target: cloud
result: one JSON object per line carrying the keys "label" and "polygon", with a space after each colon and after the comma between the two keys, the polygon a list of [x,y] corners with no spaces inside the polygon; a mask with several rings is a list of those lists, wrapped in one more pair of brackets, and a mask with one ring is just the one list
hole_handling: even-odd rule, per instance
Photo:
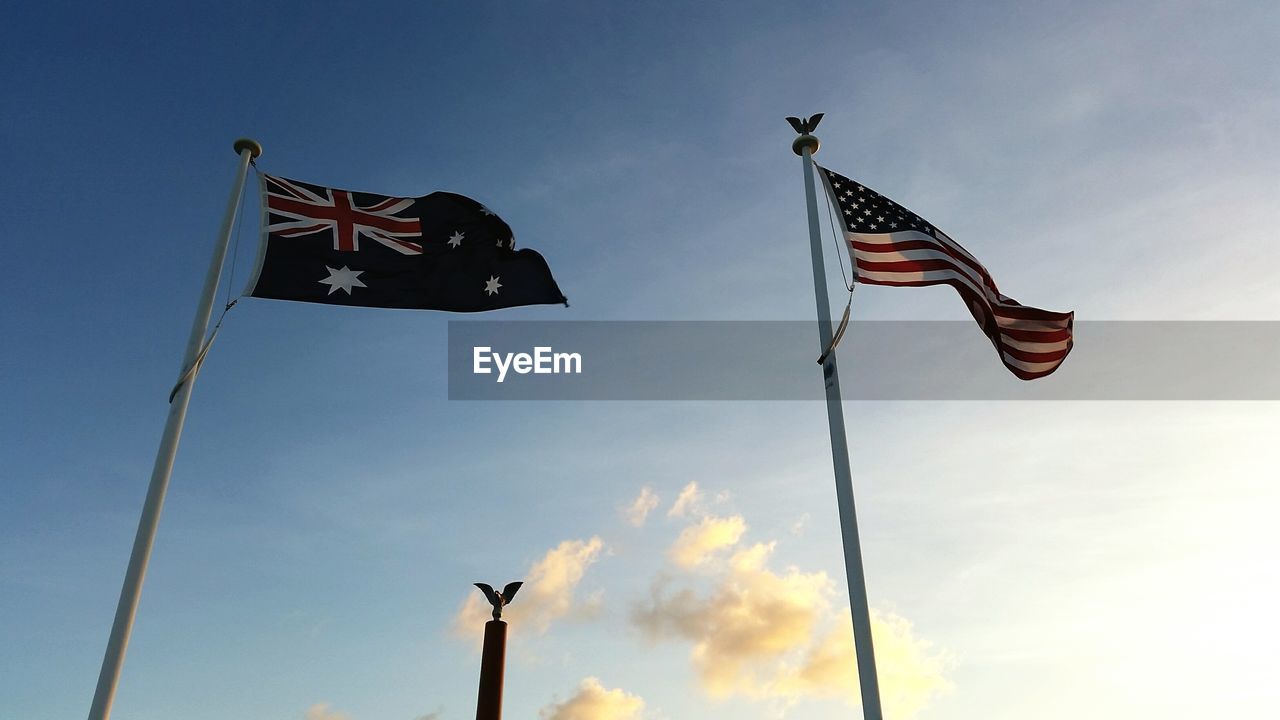
{"label": "cloud", "polygon": [[349,720],[349,714],[331,710],[328,703],[316,703],[307,709],[304,715],[304,720]]}
{"label": "cloud", "polygon": [[[651,640],[673,639],[691,642],[690,660],[703,689],[714,698],[737,696],[789,704],[803,698],[834,698],[856,706],[859,699],[849,611],[833,607],[836,586],[824,572],[805,573],[794,567],[778,572],[767,567],[776,543],[759,543],[738,550],[720,567],[712,589],[703,595],[688,588],[669,590],[670,579],[655,581],[648,601],[633,608],[630,622]],[[910,622],[896,615],[872,611],[872,631],[876,649],[879,682],[886,715],[910,719],[938,693],[951,686],[944,676],[948,658],[915,636]]]}
{"label": "cloud", "polygon": [[608,690],[594,677],[589,677],[583,680],[574,696],[562,703],[552,703],[543,708],[539,713],[541,720],[641,720],[645,703],[639,696],[626,693],[621,689]]}
{"label": "cloud", "polygon": [[703,517],[699,523],[684,529],[669,550],[669,556],[676,565],[688,569],[704,563],[717,551],[731,547],[737,543],[746,530],[746,523],[740,515],[725,518],[710,516]]}
{"label": "cloud", "polygon": [[652,490],[649,486],[644,486],[639,495],[630,505],[623,510],[623,514],[631,525],[635,527],[642,527],[649,513],[656,508],[660,501],[659,497]]}
{"label": "cloud", "polygon": [[794,522],[790,529],[791,535],[798,537],[802,535],[811,519],[810,513],[805,512]]}
{"label": "cloud", "polygon": [[681,517],[693,510],[700,504],[702,497],[696,482],[689,482],[681,491],[667,514],[668,517]]}
{"label": "cloud", "polygon": [[[514,624],[532,628],[538,632],[545,632],[552,622],[574,613],[590,614],[602,600],[599,592],[592,595],[593,601],[586,603],[575,603],[575,592],[589,566],[597,560],[604,546],[600,538],[596,536],[586,540],[564,540],[533,564],[525,575],[524,584],[512,604],[503,611],[503,618]],[[478,643],[482,637],[478,631],[491,617],[491,607],[479,592],[470,594],[454,619],[453,630],[457,635],[475,638]]]}
{"label": "cloud", "polygon": [[793,568],[780,575],[763,567],[774,546],[758,544],[734,554],[716,588],[704,597],[686,589],[666,597],[662,584],[655,585],[648,605],[634,609],[632,623],[651,639],[678,638],[693,642],[692,661],[704,688],[714,697],[726,697],[740,692],[754,697],[758,688],[770,682],[789,653],[809,645],[829,604],[830,582],[824,573],[802,573]]}
{"label": "cloud", "polygon": [[[345,713],[331,710],[328,703],[317,703],[308,708],[304,715],[304,720],[350,720],[350,716]],[[443,711],[438,710],[418,717],[414,720],[441,720]]]}
{"label": "cloud", "polygon": [[[876,659],[878,685],[883,706],[895,717],[910,718],[920,712],[935,695],[949,690],[952,686],[944,674],[951,661],[948,654],[934,651],[930,643],[916,637],[911,623],[901,616],[872,609],[871,626]],[[800,664],[786,670],[778,680],[778,690],[785,693],[840,698],[852,707],[859,703],[858,677],[852,631],[851,614],[845,612],[822,639],[809,648]]]}

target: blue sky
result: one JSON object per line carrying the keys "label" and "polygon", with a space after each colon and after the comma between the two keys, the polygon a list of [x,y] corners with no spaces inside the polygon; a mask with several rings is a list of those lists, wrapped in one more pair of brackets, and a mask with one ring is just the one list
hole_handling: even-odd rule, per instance
{"label": "blue sky", "polygon": [[[87,712],[180,354],[234,169],[231,141],[248,134],[264,144],[263,171],[349,188],[409,196],[445,189],[482,199],[547,258],[573,306],[510,309],[502,319],[810,319],[813,304],[800,172],[783,116],[824,112],[819,160],[920,212],[983,260],[1005,292],[1032,306],[1076,310],[1078,320],[1280,320],[1280,292],[1266,271],[1277,259],[1280,82],[1273,51],[1280,11],[1263,3],[905,3],[879,8],[838,2],[800,10],[776,3],[669,4],[659,8],[603,3],[60,5],[0,9],[0,236],[10,259],[0,333],[0,717],[44,720]],[[820,403],[465,403],[446,400],[444,313],[352,309],[252,300],[233,308],[196,387],[113,716],[117,718],[439,719],[472,717],[478,661],[473,582],[538,579],[512,607],[507,715],[572,720],[853,715],[847,675],[824,673],[814,657],[842,657],[844,590],[825,419]],[[892,718],[1081,718],[1260,716],[1280,700],[1272,675],[1280,581],[1273,561],[1277,409],[1270,403],[908,403],[846,404],[868,581]],[[855,297],[856,318],[966,319],[951,290],[866,288]],[[242,287],[256,238],[252,198],[230,282]],[[729,617],[723,597],[750,598]]]}

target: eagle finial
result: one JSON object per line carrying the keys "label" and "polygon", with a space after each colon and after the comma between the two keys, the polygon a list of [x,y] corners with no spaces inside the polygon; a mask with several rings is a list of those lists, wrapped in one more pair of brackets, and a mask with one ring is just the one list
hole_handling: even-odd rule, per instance
{"label": "eagle finial", "polygon": [[493,607],[492,617],[495,621],[500,620],[502,608],[506,605],[509,604],[523,583],[519,581],[509,583],[503,588],[501,592],[495,591],[492,586],[484,583],[474,583],[474,585],[480,589]]}
{"label": "eagle finial", "polygon": [[791,116],[787,117],[786,119],[796,132],[802,134],[811,134],[816,128],[824,115],[823,113],[818,113],[810,117],[802,119]]}
{"label": "eagle finial", "polygon": [[792,127],[800,135],[793,139],[792,148],[796,155],[802,155],[806,148],[811,155],[816,153],[820,144],[818,139],[812,134],[823,117],[824,113],[818,113],[803,119],[792,116],[785,118]]}

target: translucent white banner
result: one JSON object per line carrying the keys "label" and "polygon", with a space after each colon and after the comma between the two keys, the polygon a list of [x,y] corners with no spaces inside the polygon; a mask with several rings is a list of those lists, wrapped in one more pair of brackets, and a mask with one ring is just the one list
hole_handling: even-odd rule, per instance
{"label": "translucent white banner", "polygon": [[[992,344],[972,321],[851,322],[836,354],[845,400],[1280,400],[1280,322],[1081,321],[1076,323],[1074,350],[1054,375],[1031,381],[1018,380],[1002,365]],[[820,350],[816,322],[716,321],[578,321],[572,322],[450,321],[448,346],[449,398],[461,400],[822,400],[823,368],[816,363]]]}

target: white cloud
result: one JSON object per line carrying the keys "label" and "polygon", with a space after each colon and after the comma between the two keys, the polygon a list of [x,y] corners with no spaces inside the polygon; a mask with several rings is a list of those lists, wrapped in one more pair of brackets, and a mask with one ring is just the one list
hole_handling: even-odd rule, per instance
{"label": "white cloud", "polygon": [[641,720],[645,704],[642,698],[625,692],[621,689],[606,689],[595,677],[588,677],[583,681],[574,695],[563,703],[552,703],[543,708],[539,713],[541,720]]}
{"label": "white cloud", "polygon": [[693,510],[700,504],[702,497],[696,482],[689,482],[681,491],[667,514],[668,517],[681,517]]}
{"label": "white cloud", "polygon": [[798,537],[802,535],[811,519],[810,513],[805,512],[794,522],[790,529],[791,535]]}
{"label": "white cloud", "polygon": [[[600,537],[593,537],[588,540],[564,540],[533,564],[525,576],[524,584],[512,604],[503,610],[503,619],[520,626],[529,626],[538,632],[545,632],[553,621],[574,614],[592,615],[601,600],[599,592],[592,594],[593,601],[586,603],[575,603],[575,592],[590,565],[596,561],[604,546]],[[479,592],[470,594],[454,619],[453,628],[455,634],[466,637],[473,637],[479,642],[482,637],[479,630],[491,617],[491,607]]]}
{"label": "white cloud", "polygon": [[740,515],[725,518],[710,516],[703,517],[699,523],[684,529],[669,550],[669,556],[676,565],[687,569],[702,564],[718,551],[731,547],[737,543],[746,530],[746,523]]}
{"label": "white cloud", "polygon": [[636,527],[642,527],[649,513],[656,508],[660,501],[659,496],[648,486],[644,486],[635,500],[622,511],[624,515],[630,524]]}

